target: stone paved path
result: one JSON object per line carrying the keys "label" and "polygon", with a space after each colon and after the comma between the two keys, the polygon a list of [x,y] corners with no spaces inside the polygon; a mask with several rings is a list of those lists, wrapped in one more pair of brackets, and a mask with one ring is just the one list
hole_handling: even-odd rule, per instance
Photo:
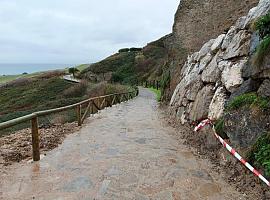
{"label": "stone paved path", "polygon": [[123,200],[127,199],[146,200],[150,199],[171,200],[191,200],[206,199],[213,200],[232,199],[245,199],[242,195],[236,192],[220,178],[218,174],[211,174],[209,164],[206,160],[199,160],[182,144],[173,138],[174,130],[169,127],[164,126],[159,118],[154,94],[145,89],[141,89],[139,97],[127,102],[105,110],[89,119],[80,132],[70,135],[60,147],[50,152],[38,163],[22,163],[14,165],[1,175],[0,186],[0,194],[2,199],[8,200],[21,199],[62,200],[79,199],[77,200],[110,199]]}

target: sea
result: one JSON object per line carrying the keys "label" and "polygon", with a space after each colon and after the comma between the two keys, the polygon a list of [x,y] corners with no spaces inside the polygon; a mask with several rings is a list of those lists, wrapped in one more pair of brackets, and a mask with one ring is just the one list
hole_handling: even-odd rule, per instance
{"label": "sea", "polygon": [[70,67],[74,67],[78,65],[76,64],[33,64],[21,63],[11,64],[13,63],[6,64],[0,63],[0,75],[15,75],[25,73],[31,73],[43,71],[60,69],[64,69]]}

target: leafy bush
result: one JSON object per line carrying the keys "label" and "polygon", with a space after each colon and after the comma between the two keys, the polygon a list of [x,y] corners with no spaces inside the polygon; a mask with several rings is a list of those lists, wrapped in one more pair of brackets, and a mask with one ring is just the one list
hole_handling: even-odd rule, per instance
{"label": "leafy bush", "polygon": [[230,102],[229,103],[226,108],[228,110],[234,110],[240,108],[244,106],[257,106],[262,109],[266,109],[270,107],[270,103],[269,98],[260,97],[254,93],[248,93],[236,97]]}
{"label": "leafy bush", "polygon": [[263,38],[268,35],[270,34],[270,13],[268,13],[268,14],[259,18],[255,23],[255,28],[258,32],[259,30],[260,37]]}
{"label": "leafy bush", "polygon": [[88,67],[88,71],[90,71],[93,73],[99,74],[101,73],[114,72],[118,70],[119,68],[127,66],[127,65],[131,67],[131,68],[134,66],[135,58],[136,53],[132,52],[123,52],[125,53],[117,54],[113,55],[97,63],[91,65],[89,69]]}
{"label": "leafy bush", "polygon": [[77,68],[73,67],[71,68],[70,69],[69,67],[68,72],[73,75],[74,79],[76,74],[76,73],[80,72],[79,71]]}
{"label": "leafy bush", "polygon": [[257,47],[255,55],[253,61],[253,65],[258,66],[256,67],[260,67],[263,63],[264,60],[266,56],[270,54],[270,35],[268,36],[267,36],[263,39],[258,47]]}
{"label": "leafy bush", "polygon": [[265,170],[266,175],[270,176],[270,133],[266,133],[259,138],[258,139],[247,154],[247,157],[248,161],[255,165],[257,167],[263,167]]}
{"label": "leafy bush", "polygon": [[133,47],[129,49],[132,53],[133,52],[136,51],[134,52],[142,51],[142,48],[137,48]]}
{"label": "leafy bush", "polygon": [[163,97],[165,90],[170,83],[170,72],[168,69],[166,72],[162,74],[161,83],[160,81],[161,93]]}
{"label": "leafy bush", "polygon": [[112,74],[112,81],[115,82],[127,84],[133,84],[134,80],[136,83],[136,78],[134,74],[135,74],[134,70],[134,66],[130,65],[124,65],[120,67],[117,71]]}
{"label": "leafy bush", "polygon": [[270,13],[266,14],[268,15],[263,16],[256,21],[255,24],[255,30],[257,30],[262,40],[258,47],[257,47],[255,56],[253,60],[253,65],[259,68],[263,63],[264,60],[266,56],[270,54]]}
{"label": "leafy bush", "polygon": [[121,53],[125,52],[129,52],[131,50],[128,48],[125,48],[121,49],[117,52]]}

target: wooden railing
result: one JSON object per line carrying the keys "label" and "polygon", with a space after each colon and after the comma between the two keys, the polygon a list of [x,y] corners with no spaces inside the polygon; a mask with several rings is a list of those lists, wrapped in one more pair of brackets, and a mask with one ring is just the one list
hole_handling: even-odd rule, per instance
{"label": "wooden railing", "polygon": [[154,80],[146,80],[148,81],[143,81],[140,85],[147,88],[150,87],[154,88],[158,90],[160,89],[160,81]]}
{"label": "wooden railing", "polygon": [[[75,110],[77,114],[78,126],[81,126],[89,113],[92,114],[94,113],[94,110],[101,110],[107,107],[113,107],[111,106],[133,98],[138,95],[138,89],[132,92],[124,93],[120,93],[103,96],[88,99],[78,103],[58,108],[42,111],[37,112],[21,117],[11,120],[6,122],[0,123],[0,130],[6,129],[25,122],[31,121],[32,146],[33,154],[33,161],[40,161],[40,153],[38,123],[38,117],[42,117],[51,114],[58,113],[72,109],[76,109]],[[82,105],[88,105],[84,113],[82,113]]]}

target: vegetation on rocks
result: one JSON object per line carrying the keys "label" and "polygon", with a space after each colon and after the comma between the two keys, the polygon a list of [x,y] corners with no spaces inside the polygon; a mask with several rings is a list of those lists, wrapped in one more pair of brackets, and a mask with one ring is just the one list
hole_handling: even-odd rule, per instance
{"label": "vegetation on rocks", "polygon": [[259,30],[260,37],[263,38],[268,35],[270,34],[270,13],[268,13],[268,14],[259,18],[255,23],[255,28],[258,32]]}
{"label": "vegetation on rocks", "polygon": [[231,102],[230,100],[229,104],[228,104],[226,109],[229,110],[235,110],[244,106],[256,106],[262,109],[268,109],[270,106],[270,100],[267,98],[261,97],[254,93],[248,93],[235,97]]}
{"label": "vegetation on rocks", "polygon": [[259,32],[260,37],[262,40],[256,50],[256,53],[254,59],[253,64],[258,67],[262,65],[265,57],[270,53],[270,13],[258,19],[255,23],[255,30]]}
{"label": "vegetation on rocks", "polygon": [[263,64],[264,60],[264,59],[270,52],[270,35],[267,36],[263,39],[258,47],[257,47],[253,63],[254,65],[259,67],[259,66]]}
{"label": "vegetation on rocks", "polygon": [[270,133],[265,133],[264,135],[259,138],[258,139],[256,143],[255,143],[247,154],[247,157],[249,161],[255,165],[255,166],[260,168],[263,167],[267,176],[270,176]]}

